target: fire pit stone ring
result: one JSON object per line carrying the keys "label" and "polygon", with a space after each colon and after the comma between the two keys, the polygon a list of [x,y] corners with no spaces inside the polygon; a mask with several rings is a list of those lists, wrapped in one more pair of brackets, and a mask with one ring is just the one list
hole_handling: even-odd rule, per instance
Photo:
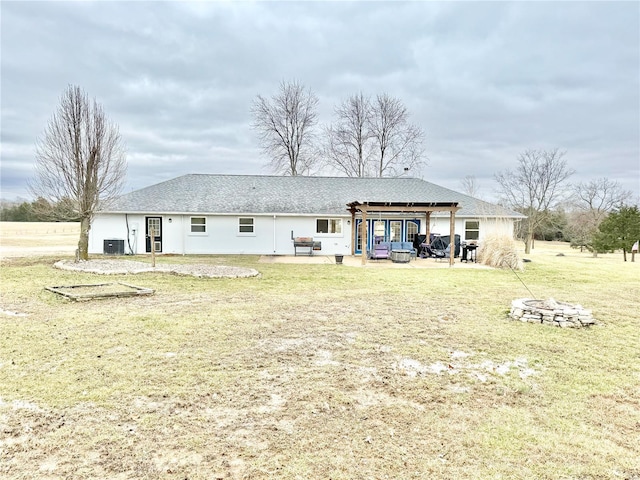
{"label": "fire pit stone ring", "polygon": [[584,309],[581,305],[555,301],[553,298],[546,300],[541,300],[523,298],[512,301],[511,309],[509,315],[510,318],[524,322],[537,323],[565,328],[577,328],[590,326],[596,323],[592,315],[591,310]]}

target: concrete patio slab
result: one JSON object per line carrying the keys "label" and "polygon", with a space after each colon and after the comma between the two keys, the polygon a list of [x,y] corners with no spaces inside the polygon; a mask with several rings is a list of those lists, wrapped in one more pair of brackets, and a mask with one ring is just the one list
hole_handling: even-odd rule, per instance
{"label": "concrete patio slab", "polygon": [[[419,258],[413,259],[408,263],[395,263],[390,260],[368,260],[365,266],[362,265],[360,256],[350,256],[344,255],[342,266],[351,267],[378,268],[450,268],[448,261],[438,260],[431,258]],[[302,264],[336,264],[334,255],[302,255],[298,256],[282,255],[264,255],[259,258],[259,263]],[[461,262],[456,258],[453,268],[478,269],[488,269],[489,267],[477,263],[469,262]]]}

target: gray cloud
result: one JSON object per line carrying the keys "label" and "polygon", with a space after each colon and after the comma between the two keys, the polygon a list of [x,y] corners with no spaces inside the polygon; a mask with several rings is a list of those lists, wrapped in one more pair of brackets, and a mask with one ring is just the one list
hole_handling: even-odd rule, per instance
{"label": "gray cloud", "polygon": [[528,148],[561,148],[576,171],[575,182],[606,176],[640,195],[640,5],[635,2],[499,2],[495,3],[395,2],[2,2],[2,197],[26,196],[26,182],[33,169],[34,142],[57,107],[60,95],[68,84],[78,84],[101,103],[127,142],[129,166],[127,191],[186,173],[269,173],[251,125],[250,105],[257,94],[272,95],[282,79],[297,79],[319,95],[321,123],[330,122],[334,105],[353,93],[388,93],[402,99],[427,136],[426,151],[431,165],[414,174],[456,190],[465,175],[476,175],[484,196],[493,196],[493,173],[512,167],[519,153]]}

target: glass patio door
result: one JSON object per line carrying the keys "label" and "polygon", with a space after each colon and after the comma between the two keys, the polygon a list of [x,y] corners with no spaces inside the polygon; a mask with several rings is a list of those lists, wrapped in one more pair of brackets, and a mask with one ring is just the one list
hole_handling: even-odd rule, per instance
{"label": "glass patio door", "polygon": [[402,224],[403,224],[402,220],[389,220],[389,231],[388,238],[389,236],[389,241],[394,242],[399,242],[403,241],[402,230]]}
{"label": "glass patio door", "polygon": [[407,220],[405,228],[405,241],[413,243],[415,239],[419,232],[420,224],[420,220]]}

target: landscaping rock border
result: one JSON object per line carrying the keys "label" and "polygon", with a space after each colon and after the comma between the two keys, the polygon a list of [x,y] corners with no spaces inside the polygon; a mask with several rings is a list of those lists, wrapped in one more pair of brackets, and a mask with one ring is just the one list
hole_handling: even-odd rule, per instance
{"label": "landscaping rock border", "polygon": [[154,267],[147,263],[134,261],[114,259],[105,259],[103,260],[92,260],[75,262],[71,261],[60,261],[55,263],[53,267],[65,270],[86,272],[106,275],[113,274],[163,273],[210,278],[239,278],[256,277],[261,274],[255,269],[240,267],[220,265],[196,264],[160,264]]}

